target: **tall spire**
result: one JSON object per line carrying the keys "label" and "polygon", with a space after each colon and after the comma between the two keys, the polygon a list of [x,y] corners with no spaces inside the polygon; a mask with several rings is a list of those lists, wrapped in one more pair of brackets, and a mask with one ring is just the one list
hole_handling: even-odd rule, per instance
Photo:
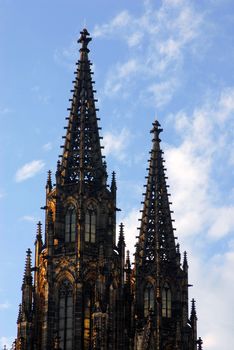
{"label": "tall spire", "polygon": [[76,77],[74,81],[73,97],[70,99],[71,103],[70,114],[68,120],[67,132],[65,137],[64,149],[62,157],[61,166],[62,183],[68,184],[71,183],[78,183],[81,187],[85,184],[95,184],[97,189],[106,183],[106,170],[102,158],[100,140],[96,112],[94,94],[91,68],[91,64],[88,58],[89,49],[87,44],[92,40],[87,30],[84,28],[78,41],[81,45],[80,52],[80,58],[77,65]]}
{"label": "tall spire", "polygon": [[176,254],[175,240],[173,230],[167,190],[166,179],[164,171],[165,171],[163,164],[164,161],[162,155],[163,153],[160,148],[160,140],[159,135],[162,130],[158,121],[153,122],[153,128],[151,132],[153,135],[153,142],[149,164],[146,189],[145,198],[143,203],[143,207],[138,248],[137,250],[142,263],[156,262],[159,258],[160,261],[171,261],[175,260]]}

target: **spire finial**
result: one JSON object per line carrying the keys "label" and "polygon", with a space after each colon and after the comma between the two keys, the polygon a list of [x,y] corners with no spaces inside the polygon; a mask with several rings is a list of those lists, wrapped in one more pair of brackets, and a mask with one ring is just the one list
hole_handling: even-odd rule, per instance
{"label": "spire finial", "polygon": [[154,134],[153,142],[154,141],[159,141],[159,142],[161,141],[159,137],[159,134],[164,130],[161,127],[160,122],[159,124],[158,120],[154,120],[156,121],[152,124],[153,126],[153,127],[150,132]]}
{"label": "spire finial", "polygon": [[89,51],[88,46],[89,42],[93,39],[90,37],[89,38],[90,35],[86,28],[84,28],[80,33],[81,35],[79,39],[78,38],[78,43],[82,43],[81,44],[80,52],[86,52],[88,53]]}

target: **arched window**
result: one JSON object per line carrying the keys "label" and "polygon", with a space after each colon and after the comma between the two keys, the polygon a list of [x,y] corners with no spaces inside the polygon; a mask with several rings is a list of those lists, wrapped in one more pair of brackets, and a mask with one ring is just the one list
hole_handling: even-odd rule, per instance
{"label": "arched window", "polygon": [[85,242],[95,243],[96,237],[96,212],[93,206],[94,205],[89,205],[86,212],[85,217]]}
{"label": "arched window", "polygon": [[65,218],[65,241],[66,243],[71,242],[75,242],[76,224],[76,214],[75,207],[72,205],[70,205],[67,210]]}
{"label": "arched window", "polygon": [[153,284],[148,283],[145,288],[144,293],[144,317],[147,317],[149,313],[149,309],[154,310],[154,289],[152,285]]}
{"label": "arched window", "polygon": [[85,290],[84,303],[84,346],[84,350],[89,350],[91,345],[92,327],[92,317],[93,305],[94,301],[93,300],[93,295],[92,288],[89,284]]}
{"label": "arched window", "polygon": [[171,291],[169,286],[168,283],[165,283],[163,288],[162,291],[162,315],[163,317],[170,318],[171,316]]}
{"label": "arched window", "polygon": [[72,350],[72,344],[73,322],[73,292],[72,287],[69,281],[66,280],[62,282],[62,283],[59,290],[59,320],[58,324],[59,328],[60,346],[61,350]]}

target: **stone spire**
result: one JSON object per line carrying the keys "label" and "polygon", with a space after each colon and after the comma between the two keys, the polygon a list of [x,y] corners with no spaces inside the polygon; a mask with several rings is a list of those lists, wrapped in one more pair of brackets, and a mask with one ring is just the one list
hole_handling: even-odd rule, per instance
{"label": "stone spire", "polygon": [[153,142],[149,164],[146,188],[145,198],[143,204],[142,216],[140,230],[137,253],[139,255],[140,263],[146,265],[153,262],[157,264],[157,251],[159,260],[160,261],[171,261],[175,260],[176,264],[176,252],[175,241],[172,224],[171,214],[168,197],[165,172],[163,164],[164,161],[162,155],[163,153],[160,148],[160,140],[159,135],[162,130],[158,121],[153,122],[153,128],[151,132],[153,135]]}
{"label": "stone spire", "polygon": [[25,286],[32,286],[32,282],[31,263],[31,253],[32,253],[30,249],[28,249],[26,253],[27,255],[26,254],[25,268],[24,272],[23,281],[22,290],[24,287]]}
{"label": "stone spire", "polygon": [[96,113],[94,93],[92,77],[91,66],[88,56],[89,51],[88,44],[92,40],[87,30],[84,28],[78,41],[81,45],[80,52],[80,58],[77,64],[76,79],[73,81],[74,87],[72,91],[73,97],[69,100],[71,101],[70,114],[68,120],[67,132],[65,137],[65,141],[60,170],[62,178],[60,183],[69,184],[79,184],[80,191],[87,184],[90,186],[94,185],[99,188],[106,183],[106,171],[101,152],[101,149],[98,122],[99,118],[97,118]]}

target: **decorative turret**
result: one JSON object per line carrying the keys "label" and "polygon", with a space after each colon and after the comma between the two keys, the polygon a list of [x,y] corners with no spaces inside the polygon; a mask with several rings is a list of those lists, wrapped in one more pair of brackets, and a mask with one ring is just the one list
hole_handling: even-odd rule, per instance
{"label": "decorative turret", "polygon": [[116,197],[117,186],[116,183],[116,175],[114,171],[112,173],[111,189],[111,191],[113,195],[115,199]]}
{"label": "decorative turret", "polygon": [[49,169],[48,173],[46,185],[46,190],[48,193],[51,192],[52,188],[52,181],[51,176],[51,172]]}
{"label": "decorative turret", "polygon": [[77,64],[77,70],[74,82],[73,96],[71,100],[70,116],[68,118],[67,133],[65,137],[64,149],[62,157],[61,168],[61,173],[62,177],[61,182],[65,184],[79,184],[79,188],[82,194],[84,184],[89,184],[89,186],[95,185],[97,188],[101,188],[106,183],[106,170],[102,158],[98,124],[97,121],[95,102],[92,77],[91,64],[88,58],[89,51],[88,46],[91,39],[87,30],[84,28],[78,41],[81,45],[80,52],[80,59]]}
{"label": "decorative turret", "polygon": [[185,250],[184,254],[183,263],[183,269],[186,273],[188,270],[188,264],[187,257],[187,253]]}
{"label": "decorative turret", "polygon": [[27,249],[26,256],[25,267],[22,286],[22,303],[19,307],[19,311],[17,323],[18,327],[18,333],[17,337],[19,341],[24,340],[18,347],[22,350],[28,350],[27,344],[29,347],[32,337],[31,329],[32,325],[32,303],[33,285],[31,260],[31,249]]}
{"label": "decorative turret", "polygon": [[118,244],[118,248],[120,256],[121,264],[121,283],[123,287],[124,285],[124,276],[125,258],[125,245],[126,247],[124,236],[124,227],[123,223],[120,223],[119,228],[120,226],[119,239]]}
{"label": "decorative turret", "polygon": [[32,305],[32,288],[33,290],[32,283],[32,274],[31,269],[32,271],[31,260],[31,251],[29,248],[26,253],[27,253],[26,257],[25,268],[23,279],[22,288],[22,319],[27,321],[31,321]]}
{"label": "decorative turret", "polygon": [[35,260],[34,277],[34,282],[36,287],[38,282],[37,280],[38,274],[39,261],[40,255],[40,254],[42,250],[42,244],[43,246],[42,237],[42,231],[41,227],[42,225],[40,221],[39,221],[37,225],[37,231],[35,243],[34,242],[35,248]]}
{"label": "decorative turret", "polygon": [[197,346],[196,347],[197,341],[197,315],[196,311],[195,300],[193,299],[192,298],[191,305],[192,303],[191,307],[191,311],[190,322],[192,327],[193,333],[193,339],[194,349],[196,350]]}
{"label": "decorative turret", "polygon": [[22,320],[22,305],[20,302],[19,307],[19,308],[17,320],[17,324],[21,322]]}

